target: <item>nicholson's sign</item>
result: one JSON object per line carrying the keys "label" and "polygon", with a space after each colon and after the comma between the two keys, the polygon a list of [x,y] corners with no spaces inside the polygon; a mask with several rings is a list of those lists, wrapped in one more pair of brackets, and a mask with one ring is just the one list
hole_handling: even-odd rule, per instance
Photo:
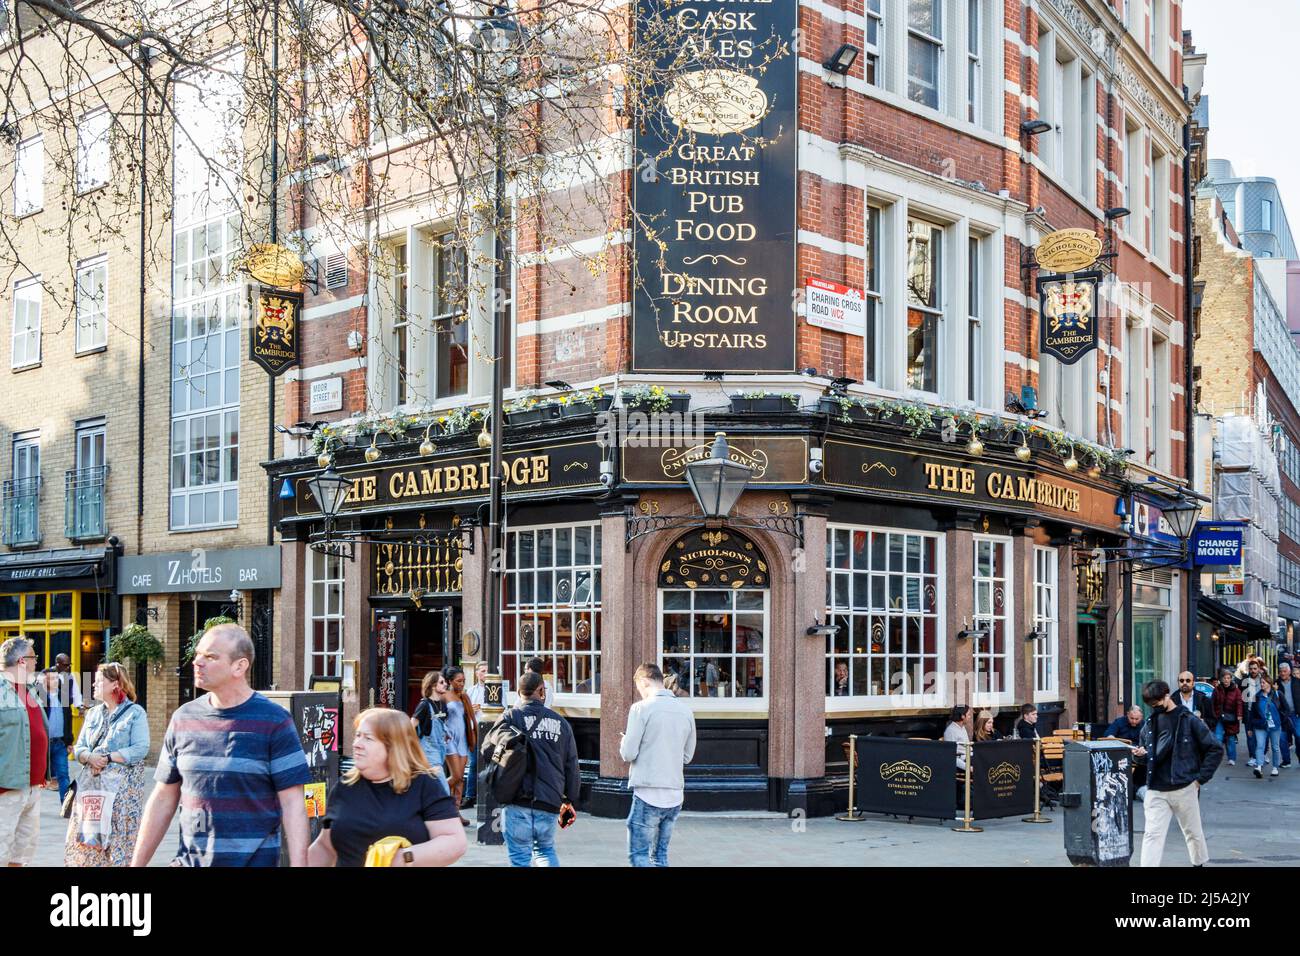
{"label": "nicholson's sign", "polygon": [[863,443],[829,440],[824,445],[824,480],[826,485],[886,495],[893,498],[938,502],[1022,513],[1052,513],[1083,526],[1111,529],[1119,528],[1119,519],[1114,512],[1115,496],[1086,483],[1022,467],[983,461],[960,461]]}
{"label": "nicholson's sign", "polygon": [[1102,241],[1093,231],[1079,228],[1056,230],[1043,237],[1035,250],[1035,257],[1040,267],[1054,273],[1072,273],[1087,269],[1095,263],[1102,251]]}
{"label": "nicholson's sign", "polygon": [[636,269],[633,320],[633,370],[659,372],[719,371],[748,372],[795,370],[794,327],[797,55],[791,50],[798,4],[768,0],[638,0],[638,38],[642,46],[656,51],[661,80],[650,85],[636,123]]}
{"label": "nicholson's sign", "polygon": [[[753,469],[750,486],[798,484],[807,482],[808,440],[803,437],[757,437],[737,436],[728,438],[730,459]],[[685,484],[685,468],[690,462],[710,458],[712,440],[678,441],[671,444],[659,444],[632,438],[624,439],[621,451],[623,481],[635,484]]]}
{"label": "nicholson's sign", "polygon": [[[469,499],[487,498],[489,491],[489,461],[486,451],[435,458],[420,459],[378,468],[345,469],[342,474],[352,482],[341,509],[343,513],[389,510],[407,506],[429,507]],[[503,475],[508,495],[599,488],[601,446],[593,440],[508,451],[503,455]],[[295,479],[293,499],[285,502],[287,517],[316,516],[322,510],[308,488],[312,475]]]}

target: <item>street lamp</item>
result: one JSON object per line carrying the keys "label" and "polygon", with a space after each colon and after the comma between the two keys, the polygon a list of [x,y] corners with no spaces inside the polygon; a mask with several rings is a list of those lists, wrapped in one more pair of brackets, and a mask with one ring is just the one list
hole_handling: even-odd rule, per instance
{"label": "street lamp", "polygon": [[751,468],[730,460],[728,446],[724,432],[718,431],[715,435],[709,458],[692,462],[686,466],[686,480],[706,518],[718,519],[727,517],[754,474]]}
{"label": "street lamp", "polygon": [[1167,507],[1162,508],[1162,515],[1169,523],[1173,531],[1185,547],[1193,532],[1201,508],[1195,501],[1185,498],[1180,498]]}
{"label": "street lamp", "polygon": [[332,524],[341,508],[349,489],[350,481],[337,473],[331,463],[325,470],[307,483],[310,493],[319,503],[327,526]]}

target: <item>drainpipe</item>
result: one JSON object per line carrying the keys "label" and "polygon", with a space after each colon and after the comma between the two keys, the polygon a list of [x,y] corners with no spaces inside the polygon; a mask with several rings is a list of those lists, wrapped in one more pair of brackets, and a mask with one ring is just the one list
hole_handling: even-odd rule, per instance
{"label": "drainpipe", "polygon": [[147,134],[149,67],[152,52],[149,46],[142,44],[140,48],[141,74],[140,140],[139,281],[138,293],[139,301],[138,334],[137,406],[137,487],[136,554],[143,553],[142,545],[145,501],[145,424],[146,402],[145,380],[146,364],[146,290],[147,211],[148,207],[147,186]]}
{"label": "drainpipe", "polygon": [[[1191,175],[1191,140],[1190,116],[1183,126],[1183,193],[1184,281],[1183,285],[1184,341],[1184,422],[1185,478],[1189,487],[1193,484],[1195,473],[1195,439],[1194,424],[1195,408],[1193,378],[1194,355],[1193,302],[1193,276],[1192,233],[1194,221]],[[1198,631],[1197,619],[1200,590],[1200,578],[1193,563],[1188,571],[1186,635],[1187,633],[1187,666],[1194,672]],[[1184,99],[1187,100],[1187,88],[1183,86]]]}

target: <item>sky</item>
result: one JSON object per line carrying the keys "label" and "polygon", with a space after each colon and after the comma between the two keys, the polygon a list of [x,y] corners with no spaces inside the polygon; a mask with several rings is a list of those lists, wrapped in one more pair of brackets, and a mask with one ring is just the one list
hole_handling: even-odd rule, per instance
{"label": "sky", "polygon": [[1290,223],[1300,223],[1300,129],[1291,106],[1300,75],[1297,48],[1300,43],[1300,0],[1184,0],[1183,27],[1192,31],[1197,51],[1206,54],[1205,91],[1210,97],[1209,157],[1231,160],[1237,176],[1265,176],[1277,180]]}

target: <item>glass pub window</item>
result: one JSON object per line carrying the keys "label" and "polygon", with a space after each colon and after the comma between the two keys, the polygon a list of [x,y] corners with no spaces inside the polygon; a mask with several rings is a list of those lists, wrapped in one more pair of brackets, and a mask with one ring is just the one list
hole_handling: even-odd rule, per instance
{"label": "glass pub window", "polygon": [[1011,692],[1010,605],[1007,599],[1011,587],[1010,544],[1005,539],[975,538],[974,543],[974,604],[973,627],[985,631],[973,638],[973,661],[976,693],[996,695]]}
{"label": "glass pub window", "polygon": [[936,393],[942,298],[941,282],[943,229],[925,221],[909,219],[907,230],[907,388]]}
{"label": "glass pub window", "polygon": [[878,383],[881,369],[880,362],[881,339],[880,332],[881,309],[880,278],[880,246],[881,210],[877,207],[868,207],[866,227],[866,254],[864,266],[865,317],[864,352],[864,382]]}
{"label": "glass pub window", "polygon": [[939,602],[941,591],[938,562],[940,545],[938,536],[873,528],[832,526],[827,533],[827,620],[840,628],[826,642],[826,697],[886,697],[896,694],[919,694],[925,692],[925,676],[940,671]]}
{"label": "glass pub window", "polygon": [[967,398],[979,405],[983,397],[982,377],[983,365],[983,352],[981,296],[981,247],[979,238],[973,236],[969,239],[968,254],[968,339],[967,343],[968,367],[968,391]]}
{"label": "glass pub window", "polygon": [[311,554],[311,575],[309,601],[308,676],[340,676],[343,648],[344,594],[344,559],[340,556],[323,554],[313,550]]}
{"label": "glass pub window", "polygon": [[513,530],[507,533],[502,620],[502,653],[504,674],[516,689],[526,662],[533,656],[541,657],[556,693],[600,694],[601,543],[600,524],[591,523]]}

